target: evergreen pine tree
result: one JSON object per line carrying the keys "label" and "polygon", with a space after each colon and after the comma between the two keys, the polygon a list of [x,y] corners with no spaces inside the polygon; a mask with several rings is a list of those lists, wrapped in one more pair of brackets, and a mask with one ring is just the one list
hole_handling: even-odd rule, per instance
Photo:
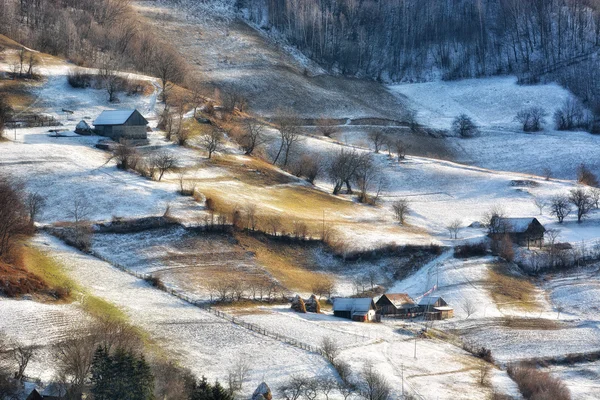
{"label": "evergreen pine tree", "polygon": [[111,365],[112,361],[105,348],[99,345],[94,355],[91,368],[91,382],[92,386],[91,391],[95,400],[108,400],[111,386]]}

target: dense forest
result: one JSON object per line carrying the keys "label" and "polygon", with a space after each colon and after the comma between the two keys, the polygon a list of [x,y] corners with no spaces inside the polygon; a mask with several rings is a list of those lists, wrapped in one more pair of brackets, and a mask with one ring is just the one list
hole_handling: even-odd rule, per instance
{"label": "dense forest", "polygon": [[600,0],[594,0],[297,0],[238,0],[238,7],[244,10],[248,19],[262,28],[283,36],[308,56],[329,70],[348,75],[362,76],[387,81],[410,81],[436,78],[454,79],[512,73],[518,75],[524,83],[534,83],[539,80],[556,80],[573,90],[592,108],[598,108],[600,84],[594,71],[598,69],[597,53],[600,48]]}

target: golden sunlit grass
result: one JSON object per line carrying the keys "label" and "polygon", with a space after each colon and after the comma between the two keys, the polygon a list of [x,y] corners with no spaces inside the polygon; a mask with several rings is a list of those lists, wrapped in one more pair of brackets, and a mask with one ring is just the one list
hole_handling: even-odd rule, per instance
{"label": "golden sunlit grass", "polygon": [[31,105],[35,100],[35,96],[33,96],[29,90],[31,87],[31,82],[8,80],[0,81],[0,94],[6,98],[15,111],[20,111]]}
{"label": "golden sunlit grass", "polygon": [[542,306],[536,296],[537,292],[536,286],[528,279],[524,277],[512,275],[503,264],[495,264],[488,268],[488,276],[489,290],[492,297],[496,304],[501,308],[514,308],[526,311],[542,311]]}
{"label": "golden sunlit grass", "polygon": [[333,279],[326,274],[318,273],[310,270],[310,249],[299,246],[292,246],[270,242],[266,243],[254,237],[243,234],[239,234],[235,237],[243,247],[254,253],[257,260],[268,272],[284,286],[290,289],[305,292],[312,292],[313,287],[324,280]]}
{"label": "golden sunlit grass", "polygon": [[70,296],[65,300],[72,300],[76,297],[82,299],[81,304],[83,310],[95,317],[125,322],[128,318],[123,311],[116,306],[102,299],[87,293],[84,289],[68,276],[64,270],[64,266],[46,254],[39,250],[31,247],[23,247],[22,257],[27,270],[44,280],[49,287],[62,288],[68,287],[70,290]]}

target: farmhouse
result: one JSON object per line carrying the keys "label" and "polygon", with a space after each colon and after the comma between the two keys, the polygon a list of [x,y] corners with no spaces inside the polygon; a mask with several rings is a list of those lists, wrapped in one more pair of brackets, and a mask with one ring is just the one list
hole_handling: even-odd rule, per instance
{"label": "farmhouse", "polygon": [[448,306],[448,304],[442,297],[436,296],[426,296],[421,299],[418,305],[419,309],[419,312],[423,314],[427,320],[441,320],[445,319],[452,318],[454,312],[453,308]]}
{"label": "farmhouse", "polygon": [[333,305],[334,316],[349,319],[356,321],[363,322],[373,321],[376,316],[376,307],[372,298],[334,298]]}
{"label": "farmhouse", "polygon": [[382,315],[393,316],[401,318],[406,318],[414,316],[418,308],[412,298],[405,293],[398,293],[394,294],[385,294],[376,302],[377,312]]}
{"label": "farmhouse", "polygon": [[541,247],[543,244],[544,234],[546,230],[542,224],[536,218],[526,217],[524,218],[500,218],[497,225],[501,228],[498,233],[490,234],[492,238],[507,234],[513,242],[523,246],[527,245],[528,249],[532,245]]}
{"label": "farmhouse", "polygon": [[93,123],[95,128],[95,132],[99,135],[109,137],[118,142],[121,138],[128,139],[147,139],[147,133],[146,129],[148,122],[136,109],[132,110],[104,110]]}

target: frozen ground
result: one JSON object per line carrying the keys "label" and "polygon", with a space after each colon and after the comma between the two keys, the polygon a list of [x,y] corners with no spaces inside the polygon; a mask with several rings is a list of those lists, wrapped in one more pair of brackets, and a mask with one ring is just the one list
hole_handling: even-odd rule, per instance
{"label": "frozen ground", "polygon": [[127,315],[132,323],[147,331],[153,340],[199,376],[204,375],[211,380],[217,379],[224,380],[227,370],[241,357],[246,357],[251,361],[253,368],[250,380],[245,389],[250,392],[267,376],[270,385],[276,387],[292,375],[321,376],[333,375],[333,369],[318,355],[301,350],[247,330],[182,301],[166,293],[151,287],[146,283],[101,261],[73,250],[50,236],[40,235],[33,240],[33,244],[63,264],[69,276],[89,290],[91,294],[113,303]]}
{"label": "frozen ground", "polygon": [[86,322],[88,317],[76,304],[61,305],[57,304],[43,304],[28,300],[12,300],[0,298],[0,333],[6,334],[9,342],[17,343],[27,346],[32,346],[36,348],[34,356],[28,365],[25,372],[28,377],[48,381],[53,378],[54,368],[51,346],[67,337],[69,333]]}
{"label": "frozen ground", "polygon": [[[456,161],[496,170],[513,171],[541,175],[547,167],[555,177],[566,179],[574,179],[577,166],[584,163],[600,174],[600,160],[596,156],[600,137],[583,132],[561,132],[553,129],[552,114],[564,101],[572,96],[567,90],[555,84],[545,84],[529,86],[517,85],[515,77],[494,77],[496,78],[474,79],[446,82],[431,82],[390,86],[388,90],[401,96],[416,111],[419,122],[425,125],[443,129],[450,129],[453,118],[462,113],[469,115],[482,129],[481,136],[469,139],[448,138],[447,141]],[[547,123],[543,132],[528,134],[521,132],[519,125],[514,119],[519,110],[537,105],[548,112]]]}
{"label": "frozen ground", "polygon": [[[417,359],[414,358],[415,337],[411,330],[419,327],[395,321],[381,324],[362,324],[334,317],[330,315],[300,314],[290,311],[288,307],[264,308],[240,317],[244,320],[313,345],[318,345],[324,337],[331,337],[344,348],[339,358],[351,364],[354,371],[359,371],[370,360],[378,371],[384,374],[397,393],[401,392],[402,374],[404,374],[405,389],[410,393],[416,393],[426,399],[436,398],[443,399],[481,399],[488,395],[490,388],[483,388],[476,384],[477,376],[476,359],[457,347],[434,339],[420,339],[417,343]],[[499,392],[517,395],[515,386],[503,371],[494,370],[492,374],[492,387]]]}
{"label": "frozen ground", "polygon": [[566,384],[570,391],[573,399],[582,400],[595,400],[600,398],[600,369],[600,362],[595,362],[572,365],[556,366],[545,369],[562,380]]}
{"label": "frozen ground", "polygon": [[134,5],[137,11],[154,25],[157,34],[176,47],[190,62],[195,72],[199,73],[207,87],[216,87],[225,92],[233,89],[242,93],[248,99],[251,111],[268,116],[273,115],[279,108],[292,108],[300,115],[311,118],[324,114],[330,117],[348,118],[353,117],[384,117],[401,120],[404,110],[403,100],[391,95],[380,83],[320,74],[318,68],[283,51],[281,47],[236,18],[217,22],[217,18],[194,15],[183,1],[177,5],[167,2],[136,1]]}

